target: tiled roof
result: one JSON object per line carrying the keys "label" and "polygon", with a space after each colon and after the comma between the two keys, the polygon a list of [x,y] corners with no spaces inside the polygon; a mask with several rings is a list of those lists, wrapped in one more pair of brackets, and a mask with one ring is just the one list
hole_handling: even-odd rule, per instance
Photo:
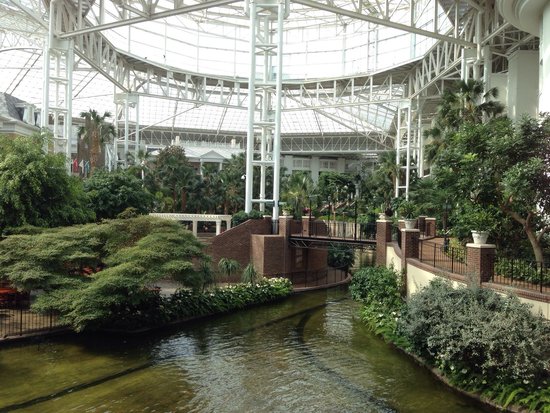
{"label": "tiled roof", "polygon": [[6,93],[0,93],[0,116],[16,120],[23,121],[23,108],[18,109],[16,105],[24,104],[25,102],[17,98]]}

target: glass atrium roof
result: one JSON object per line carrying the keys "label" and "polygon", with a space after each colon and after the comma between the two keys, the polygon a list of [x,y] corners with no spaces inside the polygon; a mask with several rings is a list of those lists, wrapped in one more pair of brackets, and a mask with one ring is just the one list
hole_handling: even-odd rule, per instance
{"label": "glass atrium roof", "polygon": [[[420,58],[435,43],[435,39],[351,16],[360,13],[374,19],[390,18],[393,23],[406,25],[414,15],[415,27],[444,33],[451,28],[450,18],[441,6],[436,9],[434,0],[375,0],[369,1],[335,0],[329,3],[335,8],[346,10],[350,16],[309,6],[309,0],[290,2],[290,13],[284,24],[283,81],[298,83],[317,79],[334,79],[365,75],[384,70]],[[227,2],[222,6],[207,8],[178,15],[116,27],[124,17],[138,21],[141,9],[150,2],[132,1],[116,2],[91,0],[84,15],[91,26],[99,24],[101,15],[106,29],[100,31],[117,50],[146,62],[187,73],[197,73],[232,79],[247,79],[249,71],[249,23],[242,1]],[[0,90],[40,107],[42,96],[42,43],[47,33],[46,4],[33,0],[0,0]],[[327,107],[320,110],[303,105],[305,99],[300,103],[286,101],[282,119],[282,134],[386,132],[396,117],[395,103],[358,105],[349,108]],[[240,104],[234,97],[225,105],[213,105],[149,96],[140,96],[139,122],[143,125],[222,131],[245,132],[247,125],[246,97]],[[114,96],[117,88],[82,59],[77,59],[73,74],[73,116],[89,109],[115,111]],[[158,0],[154,13],[169,11],[174,8],[174,1]],[[182,6],[200,6],[203,2],[192,0],[179,1]]]}

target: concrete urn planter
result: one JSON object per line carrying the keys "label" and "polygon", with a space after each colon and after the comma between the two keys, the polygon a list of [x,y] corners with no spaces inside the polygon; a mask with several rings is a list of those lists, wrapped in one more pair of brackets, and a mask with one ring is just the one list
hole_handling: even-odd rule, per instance
{"label": "concrete urn planter", "polygon": [[474,244],[480,245],[482,244],[486,244],[488,239],[489,233],[488,231],[479,231],[471,230],[472,235]]}
{"label": "concrete urn planter", "polygon": [[417,219],[404,219],[405,227],[407,229],[413,229],[415,228],[416,220]]}

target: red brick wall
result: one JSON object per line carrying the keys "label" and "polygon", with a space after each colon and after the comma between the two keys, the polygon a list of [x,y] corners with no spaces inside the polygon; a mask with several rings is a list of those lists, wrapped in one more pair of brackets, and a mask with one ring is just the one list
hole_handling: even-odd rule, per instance
{"label": "red brick wall", "polygon": [[420,231],[416,229],[407,230],[409,229],[406,229],[401,230],[402,249],[402,253],[404,258],[419,258],[419,237]]}
{"label": "red brick wall", "polygon": [[251,236],[252,242],[252,261],[257,271],[267,277],[274,276],[281,276],[287,272],[287,269],[290,263],[289,250],[286,246],[287,241],[284,236],[276,235],[255,235],[257,234]]}
{"label": "red brick wall", "polygon": [[434,218],[426,218],[425,221],[425,236],[428,237],[435,237],[436,233],[436,219]]}
{"label": "red brick wall", "polygon": [[473,244],[467,244],[467,271],[475,280],[478,285],[481,283],[490,281],[493,275],[494,270],[495,252],[495,246],[491,244],[481,246]]}
{"label": "red brick wall", "polygon": [[271,234],[271,219],[253,219],[245,222],[224,232],[213,238],[210,244],[206,249],[206,253],[211,256],[213,268],[216,272],[218,263],[221,258],[229,258],[238,261],[242,270],[251,260],[251,235],[256,234]]}
{"label": "red brick wall", "polygon": [[386,244],[391,241],[391,221],[381,221],[377,221],[376,246],[376,265],[386,266]]}

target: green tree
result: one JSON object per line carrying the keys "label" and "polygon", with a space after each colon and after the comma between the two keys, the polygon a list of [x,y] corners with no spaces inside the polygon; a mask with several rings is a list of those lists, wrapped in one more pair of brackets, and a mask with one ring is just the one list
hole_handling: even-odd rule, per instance
{"label": "green tree", "polygon": [[184,212],[186,211],[188,191],[196,177],[195,171],[189,163],[183,148],[179,146],[168,146],[160,151],[155,162],[153,172],[156,183],[165,191],[169,193],[172,197],[174,210],[179,206],[179,211]]}
{"label": "green tree", "polygon": [[84,183],[84,188],[89,198],[89,206],[96,213],[96,219],[113,218],[126,209],[130,207],[135,208],[141,214],[146,214],[152,209],[153,201],[153,197],[146,189],[142,187],[142,182],[128,171],[117,171],[113,172],[97,171],[88,179]]}
{"label": "green tree", "polygon": [[355,252],[353,248],[347,245],[341,244],[330,245],[328,252],[328,265],[335,268],[341,268],[347,271],[354,264],[355,260]]}
{"label": "green tree", "polygon": [[[42,311],[53,310],[60,312],[63,321],[78,329],[98,327],[112,321],[113,314],[127,307],[138,306],[151,298],[151,285],[163,278],[170,278],[198,291],[203,285],[202,262],[209,260],[202,251],[203,245],[177,222],[146,216],[140,217],[121,220],[105,220],[100,223],[50,229],[38,234],[9,236],[0,243],[0,265],[3,270],[2,275],[18,288],[26,290],[39,288],[45,291],[38,300],[35,308]],[[91,269],[91,274],[83,273],[84,268]]]}
{"label": "green tree", "polygon": [[544,261],[542,242],[544,236],[550,229],[550,163],[547,155],[550,150],[548,138],[550,134],[550,118],[540,120],[525,118],[515,125],[507,118],[494,118],[485,123],[466,122],[455,132],[447,136],[447,146],[440,154],[434,169],[434,175],[439,188],[446,188],[454,198],[454,202],[459,206],[466,201],[485,207],[492,205],[497,206],[503,214],[518,223],[530,243],[536,261]]}
{"label": "green tree", "polygon": [[245,158],[243,153],[238,155],[232,155],[231,159],[224,166],[220,174],[220,191],[222,198],[222,209],[224,214],[232,214],[243,208],[245,193],[245,181],[243,177],[245,173]]}
{"label": "green tree", "polygon": [[103,166],[102,158],[101,157],[103,145],[112,141],[112,140],[117,134],[113,125],[105,120],[111,117],[111,113],[106,111],[102,116],[96,110],[90,109],[86,112],[81,112],[80,115],[84,120],[84,125],[78,128],[78,135],[81,140],[83,145],[79,146],[86,148],[84,156],[89,155],[90,167],[92,173],[95,170],[97,166]]}
{"label": "green tree", "polygon": [[291,174],[285,182],[281,197],[282,201],[286,202],[288,206],[290,206],[297,216],[301,216],[303,210],[309,203],[309,198],[316,195],[317,188],[312,179],[310,173],[302,171],[298,171]]}
{"label": "green tree", "polygon": [[435,160],[441,151],[445,149],[449,135],[457,131],[463,123],[472,123],[477,124],[503,114],[505,108],[502,104],[494,99],[498,97],[498,88],[492,88],[486,91],[483,81],[470,79],[467,81],[461,80],[457,82],[449,89],[445,91],[442,97],[442,102],[439,107],[437,115],[434,119],[432,127],[425,132],[425,137],[430,140],[425,149],[425,156],[427,161],[431,162]]}
{"label": "green tree", "polygon": [[92,221],[94,217],[93,211],[87,208],[88,199],[82,188],[81,182],[76,178],[70,177],[67,173],[64,155],[45,154],[42,150],[42,143],[39,137],[25,138],[13,138],[0,137],[0,233],[6,226],[19,226],[27,224],[38,226],[52,226],[67,225]]}

